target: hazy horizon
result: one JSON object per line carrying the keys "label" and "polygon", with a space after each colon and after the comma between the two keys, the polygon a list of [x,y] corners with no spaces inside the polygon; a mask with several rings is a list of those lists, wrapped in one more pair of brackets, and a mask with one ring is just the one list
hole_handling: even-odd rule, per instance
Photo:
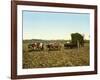
{"label": "hazy horizon", "polygon": [[[71,35],[67,35],[70,37],[67,38],[66,36],[66,39],[62,38],[63,39],[49,39],[37,38],[32,38],[22,39],[25,40],[30,40],[34,39],[35,41],[35,39],[40,40],[71,40]],[[89,37],[88,39],[89,35],[84,35],[88,37],[87,38],[85,37],[84,36],[84,40],[90,40],[90,39]],[[81,35],[82,35],[82,34],[81,33]]]}
{"label": "hazy horizon", "polygon": [[[52,41],[50,39],[22,39],[25,40],[43,40]],[[56,39],[53,41],[58,40],[64,40],[67,41],[64,39]],[[89,41],[89,39],[84,39],[87,40]],[[70,40],[69,39],[69,41],[70,41]]]}
{"label": "hazy horizon", "polygon": [[27,11],[23,11],[23,40],[37,39],[48,40],[69,40],[71,39],[71,35],[69,34],[74,33],[79,33],[85,36],[83,37],[88,40],[89,40],[89,35],[90,31],[89,33],[90,27],[90,15],[87,13],[66,13],[68,12],[64,13],[59,13],[45,12],[41,12]]}

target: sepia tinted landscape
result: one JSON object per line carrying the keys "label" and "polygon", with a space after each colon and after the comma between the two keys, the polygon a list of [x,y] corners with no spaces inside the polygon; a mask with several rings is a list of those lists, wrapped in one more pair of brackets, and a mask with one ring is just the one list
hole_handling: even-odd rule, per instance
{"label": "sepia tinted landscape", "polygon": [[89,14],[71,13],[57,13],[41,12],[23,11],[23,44],[22,48],[23,48],[22,64],[24,69],[33,68],[40,68],[57,67],[67,67],[84,66],[89,66],[90,61],[89,56],[90,58],[89,50],[90,52],[90,44],[89,27],[90,26],[89,19]]}

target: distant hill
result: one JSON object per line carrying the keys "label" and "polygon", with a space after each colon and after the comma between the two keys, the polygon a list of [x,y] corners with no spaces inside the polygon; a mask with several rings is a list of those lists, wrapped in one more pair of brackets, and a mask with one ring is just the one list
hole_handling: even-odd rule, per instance
{"label": "distant hill", "polygon": [[42,43],[47,42],[56,42],[54,41],[59,42],[65,42],[70,40],[48,40],[36,39],[32,39],[30,40],[23,40],[24,43],[28,43],[39,42],[44,42]]}
{"label": "distant hill", "polygon": [[[31,39],[29,40],[23,40],[24,43],[28,43],[39,42],[43,42],[41,43],[48,42],[46,43],[51,42],[55,42],[66,43],[67,41],[71,41],[69,40],[48,40],[36,39]],[[85,40],[84,42],[89,42],[89,40]]]}

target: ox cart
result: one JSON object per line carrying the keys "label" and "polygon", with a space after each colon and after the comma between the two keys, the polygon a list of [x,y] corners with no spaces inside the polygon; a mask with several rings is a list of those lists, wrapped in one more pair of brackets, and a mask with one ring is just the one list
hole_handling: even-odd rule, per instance
{"label": "ox cart", "polygon": [[72,48],[70,49],[74,48],[78,48],[82,46],[84,46],[84,36],[78,33],[72,33],[71,36],[71,41],[64,44],[64,48]]}

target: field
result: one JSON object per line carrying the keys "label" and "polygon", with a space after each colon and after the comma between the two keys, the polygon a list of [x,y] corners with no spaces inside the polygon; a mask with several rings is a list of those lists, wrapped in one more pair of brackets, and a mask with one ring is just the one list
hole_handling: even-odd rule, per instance
{"label": "field", "polygon": [[[64,49],[64,46],[63,45],[67,42],[64,40],[23,40],[23,68],[39,68],[54,67],[63,67],[67,66],[65,67],[71,66],[69,67],[74,66],[88,66],[89,64],[89,41],[86,41],[84,47],[78,48],[80,49],[75,48],[71,49]],[[62,46],[61,45],[61,50],[48,51],[45,46],[45,49],[42,51],[29,51],[28,47],[28,43],[29,44],[33,42],[43,42],[46,46],[46,44],[51,42],[55,42],[55,41],[60,43]]]}

